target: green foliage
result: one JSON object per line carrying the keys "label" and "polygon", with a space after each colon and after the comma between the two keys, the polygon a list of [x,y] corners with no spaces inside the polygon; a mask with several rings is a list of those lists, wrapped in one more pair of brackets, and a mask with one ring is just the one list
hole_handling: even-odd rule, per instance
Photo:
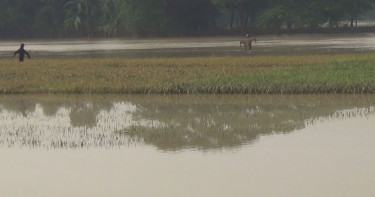
{"label": "green foliage", "polygon": [[171,20],[167,17],[166,10],[166,0],[127,0],[122,6],[123,11],[121,14],[122,21],[121,25],[125,30],[131,34],[143,36],[156,35],[163,33],[168,26],[169,20]]}
{"label": "green foliage", "polygon": [[[16,0],[1,0],[0,5],[0,38],[27,37],[48,37],[52,38],[73,36],[82,37],[144,36],[185,35],[196,35],[207,32],[214,32],[221,28],[237,28],[245,32],[257,25],[261,28],[268,28],[276,31],[282,28],[316,28],[327,22],[330,27],[338,27],[342,20],[350,21],[350,26],[354,27],[360,15],[372,10],[375,0],[263,0]],[[219,19],[221,26],[217,27]]]}
{"label": "green foliage", "polygon": [[217,9],[214,5],[210,0],[167,0],[167,13],[169,18],[173,18],[177,23],[179,28],[183,31],[188,33],[197,31],[199,32],[203,30],[216,27],[215,20],[216,17],[219,13]]}
{"label": "green foliage", "polygon": [[290,14],[285,6],[278,6],[271,9],[266,12],[259,18],[258,22],[258,26],[265,28],[270,28],[281,29],[281,26],[283,22],[286,22],[291,19]]}
{"label": "green foliage", "polygon": [[115,36],[119,33],[119,29],[122,21],[121,15],[123,11],[122,7],[124,1],[120,0],[102,0],[99,5],[101,5],[100,13],[101,12],[102,13],[99,22],[98,30],[104,33],[105,37],[108,37]]}

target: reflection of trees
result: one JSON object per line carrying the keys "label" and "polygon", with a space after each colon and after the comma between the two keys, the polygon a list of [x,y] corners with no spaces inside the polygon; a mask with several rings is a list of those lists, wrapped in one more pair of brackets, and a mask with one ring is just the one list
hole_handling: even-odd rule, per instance
{"label": "reflection of trees", "polygon": [[72,126],[77,127],[93,127],[97,125],[96,117],[101,111],[106,110],[110,110],[113,105],[111,101],[105,100],[87,99],[81,99],[83,98],[76,99],[61,97],[63,98],[55,97],[36,97],[30,96],[31,98],[27,96],[11,96],[7,97],[0,98],[0,106],[4,109],[11,111],[18,112],[22,113],[25,118],[27,116],[27,112],[31,112],[35,111],[37,105],[39,105],[43,108],[43,112],[46,116],[50,117],[56,115],[59,109],[63,107],[71,109],[70,117]]}
{"label": "reflection of trees", "polygon": [[43,113],[47,116],[50,117],[55,115],[61,107],[65,107],[65,103],[57,102],[42,102],[44,103],[40,103],[43,109]]}
{"label": "reflection of trees", "polygon": [[[156,120],[167,124],[169,126],[148,128],[142,127],[133,127],[125,132],[134,137],[143,139],[147,143],[152,144],[163,150],[175,150],[187,148],[192,148],[207,149],[225,147],[232,147],[251,142],[260,136],[275,133],[286,133],[298,129],[304,128],[307,120],[315,119],[321,117],[328,117],[334,115],[339,110],[348,109],[356,107],[368,107],[370,100],[348,96],[285,96],[233,96],[231,101],[226,97],[205,96],[203,103],[198,102],[202,97],[178,97],[167,102],[162,99],[151,102],[138,103],[140,109],[136,112],[136,116],[139,120],[146,119]],[[342,113],[341,116],[346,116],[346,113]]]}
{"label": "reflection of trees", "polygon": [[22,114],[23,117],[26,117],[28,112],[31,112],[35,110],[36,104],[35,102],[26,100],[19,100],[11,99],[7,99],[1,102],[1,108],[7,110],[11,111],[15,111]]}
{"label": "reflection of trees", "polygon": [[112,103],[75,103],[77,104],[73,104],[71,109],[72,109],[70,113],[70,118],[72,126],[77,127],[87,127],[91,128],[95,126],[96,126],[97,122],[96,116],[102,111],[106,110],[107,112],[112,107]]}
{"label": "reflection of trees", "polygon": [[88,107],[83,105],[84,106],[73,108],[71,112],[70,113],[70,118],[72,126],[77,127],[85,127],[85,126],[90,128],[95,126],[96,124],[96,116],[98,115],[100,111],[97,110],[92,107]]}
{"label": "reflection of trees", "polygon": [[[47,133],[58,136],[51,143],[51,147],[64,148],[76,148],[80,147],[124,145],[124,139],[128,137],[137,142],[142,141],[164,150],[178,150],[186,148],[211,149],[235,147],[243,144],[252,142],[262,135],[268,135],[274,133],[287,133],[297,129],[302,129],[308,124],[324,120],[330,117],[341,118],[372,114],[375,102],[371,96],[323,95],[316,96],[312,95],[284,96],[280,95],[246,96],[241,95],[231,96],[196,95],[192,96],[132,96],[103,96],[95,97],[73,96],[68,97],[40,96],[18,96],[0,97],[0,108],[21,113],[24,117],[35,111],[38,105],[42,107],[44,115],[51,117],[57,114],[60,108],[68,109],[71,126],[63,127],[67,130],[59,130],[58,126],[49,126],[43,128],[57,130]],[[98,131],[97,124],[98,115],[102,111],[115,110],[116,117],[120,117],[118,111],[125,108],[114,108],[114,101],[127,101],[137,106],[136,111],[131,114],[133,119],[128,121],[135,121],[134,125],[118,132],[112,132],[124,128],[112,127],[101,127]],[[45,137],[42,132],[36,131],[34,125],[26,125],[22,134],[17,130],[8,132],[11,141],[22,141],[33,146],[38,146]],[[125,119],[107,118],[105,120],[107,125],[116,125],[120,121],[125,121]],[[0,143],[3,138],[0,132]]]}
{"label": "reflection of trees", "polygon": [[290,110],[278,111],[278,109],[268,110],[263,106],[254,104],[244,105],[218,105],[214,104],[208,105],[185,105],[152,105],[142,106],[142,109],[137,114],[140,119],[151,119],[166,123],[170,126],[159,128],[133,128],[130,132],[131,135],[143,138],[145,142],[153,144],[163,149],[176,149],[192,147],[197,147],[205,149],[208,148],[229,147],[238,145],[255,139],[260,135],[269,133],[275,131],[287,132],[297,128],[303,127],[303,119],[300,117],[293,118]]}
{"label": "reflection of trees", "polygon": [[[36,96],[27,95],[23,96],[8,96],[0,97],[0,112],[6,112],[1,114],[0,133],[0,146],[38,148],[38,147],[63,149],[68,148],[111,147],[118,147],[130,144],[126,136],[115,133],[111,126],[104,127],[107,129],[97,129],[97,115],[103,111],[109,110],[114,106],[112,101],[93,98],[86,98],[79,96],[70,97],[42,96]],[[22,116],[17,113],[21,112]]]}

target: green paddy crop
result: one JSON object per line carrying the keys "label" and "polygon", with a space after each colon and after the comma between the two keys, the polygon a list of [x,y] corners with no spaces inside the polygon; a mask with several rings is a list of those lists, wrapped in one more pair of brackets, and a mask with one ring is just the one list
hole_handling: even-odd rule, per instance
{"label": "green paddy crop", "polygon": [[284,93],[375,93],[375,54],[347,54],[345,55],[325,55],[291,56],[223,57],[193,58],[156,58],[134,59],[35,59],[20,63],[15,60],[4,59],[0,61],[0,93],[106,93],[169,94],[182,93],[186,94],[205,93],[216,94],[239,93],[248,94],[261,93],[265,94]]}

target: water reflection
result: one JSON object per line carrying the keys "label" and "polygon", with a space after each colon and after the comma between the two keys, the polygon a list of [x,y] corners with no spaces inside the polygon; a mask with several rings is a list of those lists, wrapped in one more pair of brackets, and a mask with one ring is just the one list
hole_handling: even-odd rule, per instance
{"label": "water reflection", "polygon": [[276,133],[286,133],[301,129],[310,125],[336,118],[366,117],[375,114],[375,101],[372,95],[310,95],[282,96],[278,95],[252,96],[215,96],[211,95],[181,96],[29,96],[6,96],[0,97],[0,146],[9,147],[67,149],[100,147],[105,148],[124,147],[132,144],[143,143],[152,145],[163,150],[180,150],[190,148],[206,150],[207,149],[231,148],[254,142],[261,136]]}

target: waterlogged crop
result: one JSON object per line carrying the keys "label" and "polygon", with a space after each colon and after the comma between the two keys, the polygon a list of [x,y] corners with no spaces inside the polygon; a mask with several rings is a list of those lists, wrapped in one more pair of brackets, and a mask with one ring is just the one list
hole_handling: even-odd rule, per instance
{"label": "waterlogged crop", "polygon": [[375,59],[373,54],[345,55],[273,56],[243,57],[176,58],[117,59],[35,59],[22,63],[12,60],[0,60],[0,93],[131,93],[148,94],[155,93],[159,94],[178,93],[190,94],[201,93],[221,94],[232,93],[359,93],[375,93]]}

